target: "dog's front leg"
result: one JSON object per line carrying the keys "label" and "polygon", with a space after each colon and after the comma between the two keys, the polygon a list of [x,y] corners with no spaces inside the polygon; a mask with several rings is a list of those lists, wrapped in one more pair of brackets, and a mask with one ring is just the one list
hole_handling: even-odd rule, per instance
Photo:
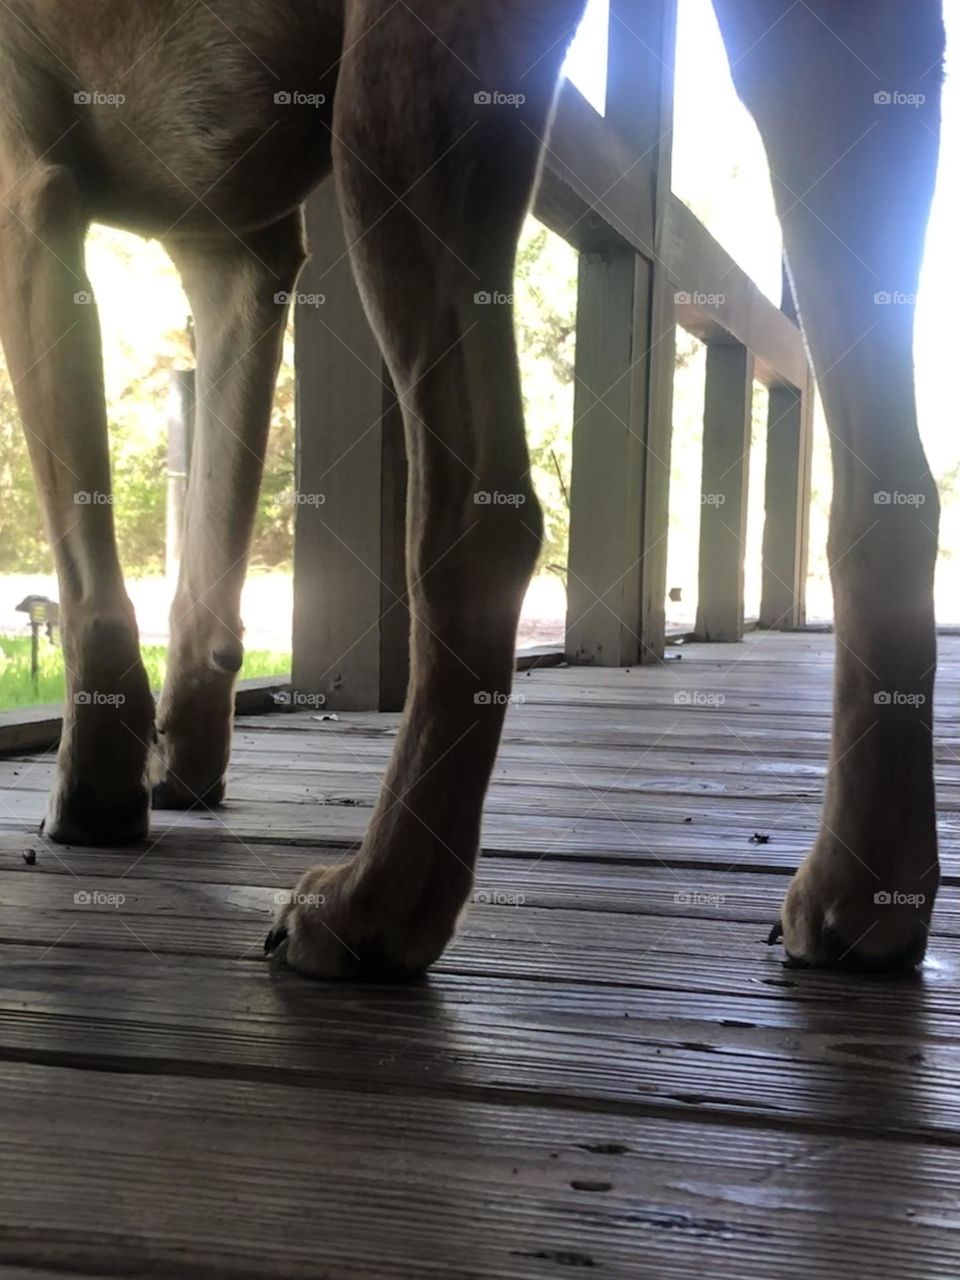
{"label": "dog's front leg", "polygon": [[359,855],[341,867],[307,873],[267,943],[304,973],[318,976],[407,978],[423,971],[447,945],[472,885],[483,802],[511,689],[517,619],[540,545],[541,517],[529,474],[510,298],[516,245],[532,190],[564,46],[583,7],[581,0],[545,0],[518,6],[457,1],[440,6],[421,0],[398,6],[387,0],[360,0],[352,7],[335,122],[335,165],[355,266],[403,407],[410,468],[408,563],[412,625],[412,671],[407,706],[380,799]]}
{"label": "dog's front leg", "polygon": [[792,882],[783,913],[784,946],[797,962],[828,966],[898,969],[922,959],[938,880],[932,741],[933,687],[936,651],[933,595],[939,504],[917,428],[913,373],[914,306],[937,165],[943,25],[937,0],[878,0],[867,8],[834,0],[792,5],[786,0],[716,0],[739,88],[765,140],[802,322],[813,358],[832,438],[834,496],[829,542],[837,643],[832,751],[821,828],[814,848]]}
{"label": "dog's front leg", "polygon": [[171,617],[170,659],[157,714],[157,743],[152,768],[155,808],[213,807],[221,802],[230,749],[235,683],[243,658],[240,607],[291,293],[305,258],[302,218],[298,212],[272,227],[241,239],[224,230],[208,236],[170,240],[166,245],[181,273],[196,321],[198,368],[196,433],[187,500],[182,561]]}
{"label": "dog's front leg", "polygon": [[153,722],[153,703],[140,656],[135,615],[125,592],[115,541],[98,313],[84,266],[84,241],[87,227],[80,190],[70,170],[24,156],[22,146],[5,153],[0,139],[0,284],[0,331],[26,434],[58,573],[67,694],[57,772],[44,829],[50,839],[71,844],[123,844],[145,836],[148,823],[146,760]]}

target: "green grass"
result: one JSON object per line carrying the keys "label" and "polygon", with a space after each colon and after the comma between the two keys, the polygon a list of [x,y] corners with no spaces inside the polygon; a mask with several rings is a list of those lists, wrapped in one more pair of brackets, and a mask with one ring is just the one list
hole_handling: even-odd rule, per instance
{"label": "green grass", "polygon": [[[52,644],[42,635],[40,643],[40,663],[39,682],[35,685],[31,675],[31,641],[29,637],[0,637],[0,711],[43,705],[63,703],[65,695],[65,684],[63,658],[59,645]],[[290,668],[290,654],[255,651],[247,653],[240,679],[276,676],[288,679]],[[142,646],[142,656],[152,689],[160,689],[165,674],[167,651],[166,646]]]}

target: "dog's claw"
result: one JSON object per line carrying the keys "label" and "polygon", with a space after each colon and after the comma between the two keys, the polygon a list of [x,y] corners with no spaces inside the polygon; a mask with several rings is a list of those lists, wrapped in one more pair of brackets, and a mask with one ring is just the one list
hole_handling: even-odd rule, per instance
{"label": "dog's claw", "polygon": [[281,925],[271,930],[266,937],[264,944],[264,952],[269,957],[276,955],[279,950],[286,942],[289,936],[289,932],[286,926]]}

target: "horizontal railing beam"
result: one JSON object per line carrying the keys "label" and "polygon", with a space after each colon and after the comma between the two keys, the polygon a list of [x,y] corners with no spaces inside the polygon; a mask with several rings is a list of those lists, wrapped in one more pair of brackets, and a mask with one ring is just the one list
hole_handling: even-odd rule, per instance
{"label": "horizontal railing beam", "polygon": [[730,343],[745,346],[754,354],[756,379],[769,387],[789,386],[801,391],[807,384],[807,356],[800,329],[753,282],[680,199],[673,195],[667,206],[660,250],[677,291],[677,322],[707,344]]}

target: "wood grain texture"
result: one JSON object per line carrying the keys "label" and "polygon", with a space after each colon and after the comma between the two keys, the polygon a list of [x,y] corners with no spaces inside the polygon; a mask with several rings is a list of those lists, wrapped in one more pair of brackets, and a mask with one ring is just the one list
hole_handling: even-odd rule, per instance
{"label": "wood grain texture", "polygon": [[[307,983],[264,962],[260,946],[278,893],[289,889],[307,864],[342,860],[362,832],[395,735],[395,716],[345,713],[336,721],[280,714],[239,722],[230,803],[222,814],[169,816],[139,850],[56,848],[32,833],[51,774],[50,756],[0,761],[0,1274],[14,1278],[116,1277],[527,1280],[569,1275],[767,1280],[811,1275],[950,1280],[959,1272],[960,882],[955,818],[960,798],[960,639],[943,639],[938,697],[938,776],[946,873],[927,966],[918,980],[893,984],[784,970],[765,935],[814,828],[826,765],[832,638],[764,633],[737,646],[685,645],[681,662],[630,670],[544,670],[520,677],[488,810],[476,897],[456,941],[426,982],[411,988],[345,988]],[[722,690],[728,701],[711,708],[675,695]]]}

